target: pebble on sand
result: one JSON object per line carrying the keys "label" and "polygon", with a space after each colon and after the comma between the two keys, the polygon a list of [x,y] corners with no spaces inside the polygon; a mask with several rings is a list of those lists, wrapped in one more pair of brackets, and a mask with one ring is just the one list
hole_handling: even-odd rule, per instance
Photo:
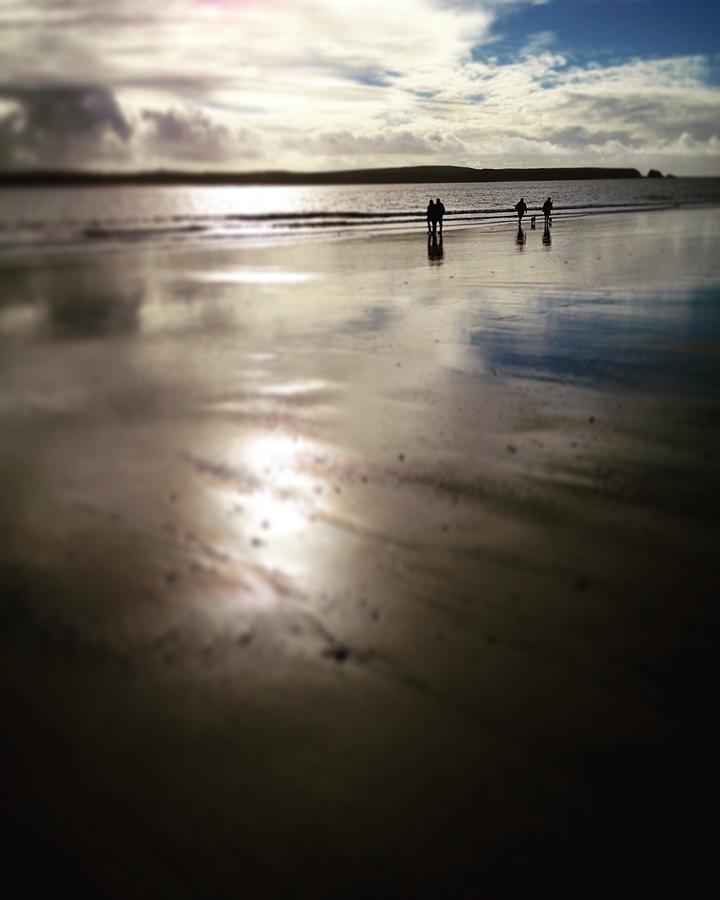
{"label": "pebble on sand", "polygon": [[336,644],[327,648],[326,648],[323,654],[325,657],[329,658],[338,663],[343,663],[349,658],[350,652],[348,648],[342,644]]}

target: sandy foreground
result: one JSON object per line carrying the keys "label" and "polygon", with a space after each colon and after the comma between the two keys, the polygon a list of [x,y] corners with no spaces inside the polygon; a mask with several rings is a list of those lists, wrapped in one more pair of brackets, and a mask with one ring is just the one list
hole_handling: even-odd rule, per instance
{"label": "sandy foreground", "polygon": [[315,240],[245,248],[121,251],[0,266],[0,632],[4,869],[26,887],[98,897],[512,897],[550,888],[557,897],[619,896],[672,884],[690,896],[714,869],[717,794],[718,500],[720,496],[720,210],[695,210],[557,221],[548,245],[539,231],[447,231],[441,254],[422,234]]}

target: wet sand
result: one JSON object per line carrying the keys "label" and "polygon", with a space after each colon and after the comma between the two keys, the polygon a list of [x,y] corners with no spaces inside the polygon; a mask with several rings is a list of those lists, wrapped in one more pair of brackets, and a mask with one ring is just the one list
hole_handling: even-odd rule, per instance
{"label": "wet sand", "polygon": [[717,803],[718,473],[720,461],[720,211],[710,210],[602,216],[557,222],[546,245],[540,231],[448,231],[440,254],[421,234],[179,251],[147,248],[9,264],[0,267],[0,634],[4,845],[7,869],[31,890],[68,886],[78,897],[501,897],[548,889],[564,897],[604,896],[671,886],[692,894],[712,871]]}

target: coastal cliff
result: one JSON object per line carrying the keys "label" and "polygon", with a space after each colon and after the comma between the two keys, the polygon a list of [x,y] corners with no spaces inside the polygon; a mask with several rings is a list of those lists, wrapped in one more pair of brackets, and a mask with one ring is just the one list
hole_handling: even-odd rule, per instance
{"label": "coastal cliff", "polygon": [[307,173],[282,171],[242,172],[198,172],[178,171],[118,172],[33,170],[0,173],[0,186],[5,188],[31,186],[146,185],[298,185],[448,183],[572,180],[642,178],[641,172],[633,168],[597,168],[593,167],[571,168],[482,169],[455,166],[425,166],[349,170]]}

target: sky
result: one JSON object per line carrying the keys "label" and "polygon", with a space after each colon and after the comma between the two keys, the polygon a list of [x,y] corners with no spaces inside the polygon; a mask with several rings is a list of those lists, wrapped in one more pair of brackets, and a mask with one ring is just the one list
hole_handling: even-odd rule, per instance
{"label": "sky", "polygon": [[720,175],[720,4],[715,0],[257,0],[74,0],[0,0],[0,168],[152,169],[233,170],[284,169],[315,171],[349,168],[433,164],[503,167],[592,165],[655,168],[678,175]]}

